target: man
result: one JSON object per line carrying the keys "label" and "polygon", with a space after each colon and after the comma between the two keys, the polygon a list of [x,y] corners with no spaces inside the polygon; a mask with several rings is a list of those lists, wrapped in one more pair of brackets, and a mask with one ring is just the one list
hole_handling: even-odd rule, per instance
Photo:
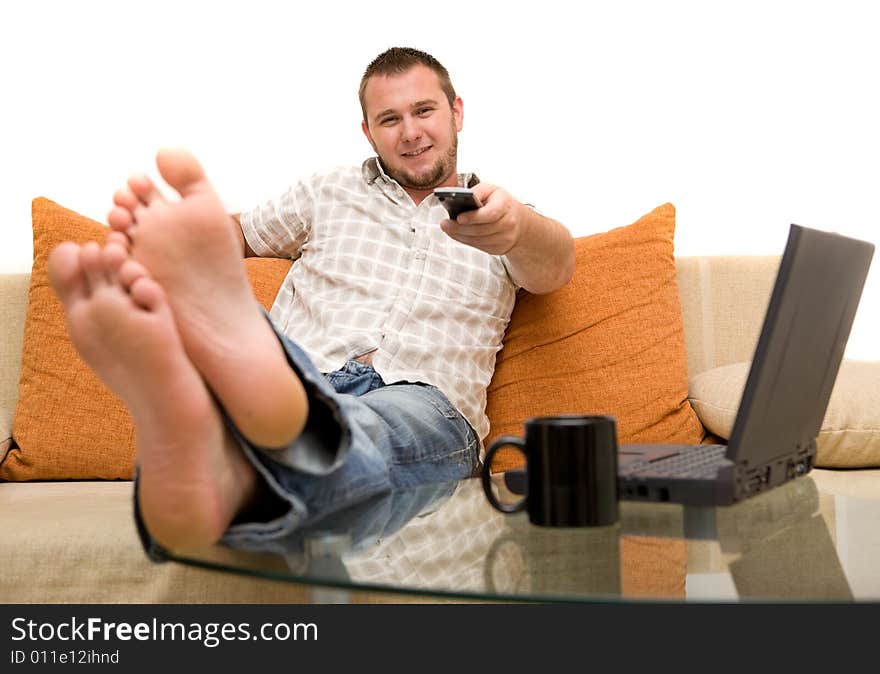
{"label": "man", "polygon": [[[134,175],[116,195],[108,220],[114,230],[104,247],[63,243],[49,256],[50,279],[66,310],[69,333],[81,356],[130,409],[137,433],[136,505],[144,543],[178,550],[217,542],[256,541],[279,537],[321,515],[398,486],[459,479],[472,474],[486,432],[485,393],[518,287],[541,294],[566,284],[573,271],[573,243],[567,228],[518,202],[501,189],[457,173],[457,135],[463,124],[463,106],[444,67],[418,50],[394,48],[378,56],[365,72],[360,91],[365,135],[377,154],[361,167],[329,171],[297,184],[279,199],[230,220],[196,159],[182,150],[164,150],[157,155],[158,172],[182,199],[167,202],[149,178]],[[251,293],[241,259],[243,253],[294,259],[268,320]],[[484,206],[450,222],[432,191],[435,187],[471,184]]]}

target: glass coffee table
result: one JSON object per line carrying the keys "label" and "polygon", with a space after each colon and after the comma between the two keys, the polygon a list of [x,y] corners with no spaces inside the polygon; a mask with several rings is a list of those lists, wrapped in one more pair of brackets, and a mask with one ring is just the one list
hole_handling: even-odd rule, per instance
{"label": "glass coffee table", "polygon": [[314,602],[346,601],[352,592],[398,593],[445,600],[521,602],[614,602],[669,601],[726,602],[749,601],[847,602],[880,600],[880,471],[817,471],[749,501],[723,508],[689,507],[621,501],[619,522],[611,526],[593,528],[550,528],[531,525],[524,513],[505,515],[489,507],[478,479],[389,493],[314,523],[289,538],[246,549],[218,545],[184,554],[165,553],[169,561],[308,586]]}

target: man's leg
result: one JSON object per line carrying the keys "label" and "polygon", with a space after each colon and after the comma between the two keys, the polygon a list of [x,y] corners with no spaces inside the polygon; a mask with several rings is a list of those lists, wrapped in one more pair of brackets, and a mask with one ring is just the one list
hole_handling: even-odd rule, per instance
{"label": "man's leg", "polygon": [[156,155],[160,174],[181,196],[180,201],[166,201],[147,176],[135,176],[113,197],[117,206],[107,218],[115,229],[131,231],[133,258],[143,264],[165,291],[188,356],[241,433],[254,444],[265,447],[280,447],[289,444],[303,430],[308,412],[307,398],[301,383],[287,363],[285,355],[252,292],[246,276],[239,243],[229,217],[195,158],[184,150],[165,150]]}
{"label": "man's leg", "polygon": [[[323,376],[294,343],[279,335],[293,367],[299,372],[310,396],[310,418],[303,434],[286,450],[268,451],[241,444],[265,480],[269,491],[292,506],[273,520],[240,517],[223,538],[226,543],[284,550],[287,536],[298,537],[299,531],[352,505],[363,503],[379,495],[453,482],[471,476],[480,446],[474,430],[437,388],[421,384],[398,383],[386,386],[372,368],[351,361],[341,370]],[[311,461],[318,456],[327,457],[322,462]]]}
{"label": "man's leg", "polygon": [[131,413],[136,429],[140,511],[152,535],[166,547],[177,548],[204,545],[218,540],[238,512],[247,509],[257,492],[257,476],[224,426],[220,413],[201,377],[186,355],[164,292],[140,264],[130,259],[124,247],[115,241],[102,248],[94,243],[79,246],[70,242],[59,245],[49,256],[49,275],[54,290],[64,305],[70,337],[83,359],[122,400]]}

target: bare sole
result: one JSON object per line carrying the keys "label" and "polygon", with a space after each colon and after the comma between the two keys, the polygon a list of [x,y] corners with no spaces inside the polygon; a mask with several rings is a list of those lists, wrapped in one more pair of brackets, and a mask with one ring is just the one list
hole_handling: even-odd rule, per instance
{"label": "bare sole", "polygon": [[283,350],[252,293],[243,264],[240,241],[234,231],[232,221],[194,157],[183,150],[168,150],[158,153],[157,164],[162,178],[182,196],[179,201],[167,201],[146,176],[133,177],[125,190],[115,196],[114,218],[119,226],[127,223],[127,211],[134,227],[132,256],[143,264],[166,292],[187,354],[242,434],[254,444],[268,448],[285,446],[302,433],[309,409],[304,388],[290,367]]}
{"label": "bare sole", "polygon": [[81,356],[109,388],[119,395],[132,415],[136,429],[140,505],[147,528],[158,542],[171,549],[202,546],[216,541],[256,491],[256,475],[226,431],[218,409],[197,370],[188,359],[162,288],[116,243],[101,249],[96,243],[79,246],[67,242],[54,249],[48,262],[51,285],[64,305],[70,337]]}

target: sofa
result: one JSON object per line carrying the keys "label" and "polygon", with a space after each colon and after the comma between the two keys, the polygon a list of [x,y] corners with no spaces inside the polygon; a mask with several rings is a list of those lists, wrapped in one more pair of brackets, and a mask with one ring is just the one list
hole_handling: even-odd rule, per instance
{"label": "sofa", "polygon": [[[154,564],[143,554],[132,519],[132,481],[123,479],[0,480],[0,603],[283,603],[307,601],[307,591],[296,585],[224,574],[171,563]],[[724,423],[730,424],[731,411],[721,415],[719,402],[706,399],[720,389],[734,411],[739,393],[735,384],[723,385],[729,369],[748,367],[779,261],[776,257],[753,256],[675,257],[673,286],[683,326],[687,381],[692,383],[690,394],[682,404],[699,419],[705,440],[724,438]],[[19,398],[25,321],[32,283],[29,274],[0,274],[0,464],[17,450],[13,415]],[[846,417],[846,405],[857,405],[863,393],[846,391],[839,395],[835,387],[834,417],[825,420],[837,428],[823,428],[826,441],[815,475],[845,487],[846,476],[837,480],[834,468],[859,468],[859,490],[874,482],[880,496],[880,472],[871,468],[880,464],[876,423],[866,421],[861,428],[840,429],[841,424],[854,426]],[[496,387],[489,392],[490,419],[500,418],[501,393],[511,386]],[[877,374],[877,363],[860,364],[844,363],[852,372]],[[402,601],[401,597],[366,594],[353,596],[355,601]],[[695,388],[707,374],[719,372],[726,376],[701,385],[706,394]],[[856,443],[840,443],[842,432]],[[612,409],[591,410],[568,410],[616,412]]]}

